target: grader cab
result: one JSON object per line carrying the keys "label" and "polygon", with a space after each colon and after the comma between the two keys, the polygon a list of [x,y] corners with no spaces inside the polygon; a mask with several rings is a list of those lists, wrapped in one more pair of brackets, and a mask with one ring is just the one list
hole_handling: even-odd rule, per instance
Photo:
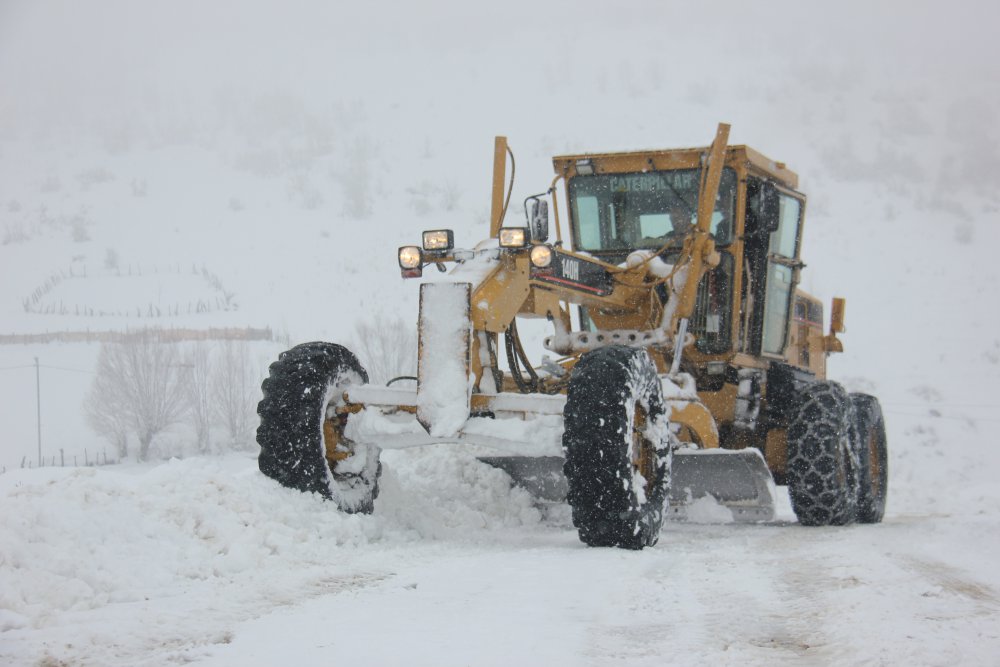
{"label": "grader cab", "polygon": [[[456,247],[452,230],[425,230],[420,245],[400,247],[397,259],[404,278],[421,278],[428,267],[438,268],[420,286],[418,375],[415,383],[368,384],[365,370],[347,349],[331,343],[306,343],[281,354],[263,385],[258,436],[261,471],[287,486],[324,495],[347,512],[372,512],[377,494],[381,449],[443,444],[465,447],[548,502],[569,502],[581,540],[589,545],[642,548],[656,543],[664,517],[697,519],[699,506],[725,507],[736,521],[769,521],[774,515],[774,482],[787,484],[794,510],[801,524],[822,525],[881,521],[887,495],[887,456],[884,424],[877,399],[826,380],[826,355],[842,351],[844,301],[835,298],[826,334],[822,303],[799,289],[805,200],[793,171],[746,146],[728,146],[729,127],[721,123],[710,147],[554,157],[556,175],[548,191],[525,200],[525,225],[505,225],[513,183],[506,180],[506,161],[514,156],[501,136],[495,142],[490,238],[467,250]],[[548,321],[547,356],[532,361],[523,347],[518,321]],[[569,237],[564,240],[559,200],[564,201]],[[550,211],[556,238],[550,240]]]}

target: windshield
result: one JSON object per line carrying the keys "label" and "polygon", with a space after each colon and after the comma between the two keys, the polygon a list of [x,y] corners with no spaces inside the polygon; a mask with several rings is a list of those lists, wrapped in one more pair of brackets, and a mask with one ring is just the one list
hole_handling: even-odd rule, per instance
{"label": "windshield", "polygon": [[[695,221],[698,202],[698,189],[701,169],[579,176],[570,179],[569,186],[572,221],[577,249],[588,251],[619,251],[640,248],[656,249],[673,240],[679,243]],[[722,173],[716,205],[711,224],[711,231],[718,245],[726,245],[731,241],[735,206],[736,178],[734,169],[725,168]]]}

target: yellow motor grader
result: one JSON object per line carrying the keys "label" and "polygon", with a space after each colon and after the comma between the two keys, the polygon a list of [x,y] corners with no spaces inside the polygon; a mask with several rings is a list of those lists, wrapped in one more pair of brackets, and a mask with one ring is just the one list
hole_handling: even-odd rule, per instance
{"label": "yellow motor grader", "polygon": [[[543,499],[568,502],[581,540],[588,545],[639,549],[656,543],[664,517],[697,519],[701,509],[727,508],[735,521],[768,521],[774,517],[774,482],[787,484],[794,511],[802,525],[823,525],[881,521],[887,493],[887,452],[883,416],[875,397],[849,393],[826,377],[826,356],[842,350],[844,300],[834,299],[827,334],[821,302],[799,289],[805,200],[794,172],[746,146],[728,146],[729,125],[721,124],[708,148],[568,155],[554,158],[555,178],[547,192],[525,199],[525,225],[505,225],[513,184],[505,174],[514,157],[502,136],[495,141],[490,238],[467,250],[456,247],[452,230],[423,231],[422,244],[400,247],[397,258],[403,278],[418,278],[429,265],[438,269],[420,285],[418,376],[375,387],[354,355],[341,345],[318,342],[294,346],[272,364],[259,406],[260,470],[286,486],[323,495],[348,512],[372,512],[378,492],[381,449],[452,443],[467,448]],[[533,319],[552,327],[543,344],[550,355],[533,364],[523,346],[517,323]],[[563,199],[569,237],[564,238],[558,200]],[[549,211],[553,211],[555,240],[549,235]]]}

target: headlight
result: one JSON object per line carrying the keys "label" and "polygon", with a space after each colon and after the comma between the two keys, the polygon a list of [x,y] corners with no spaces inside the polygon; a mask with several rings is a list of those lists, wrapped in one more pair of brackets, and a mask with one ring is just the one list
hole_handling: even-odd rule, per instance
{"label": "headlight", "polygon": [[420,247],[414,246],[405,246],[398,249],[398,257],[399,266],[403,269],[415,269],[421,266],[422,259]]}
{"label": "headlight", "polygon": [[439,250],[447,250],[452,248],[454,244],[452,230],[432,230],[423,232],[422,239],[423,249],[428,251]]}
{"label": "headlight", "polygon": [[553,255],[552,250],[548,245],[535,245],[530,252],[530,259],[532,264],[538,268],[543,268],[547,267],[551,264]]}
{"label": "headlight", "polygon": [[499,246],[505,248],[519,248],[523,247],[527,244],[528,234],[527,228],[501,228],[499,234]]}

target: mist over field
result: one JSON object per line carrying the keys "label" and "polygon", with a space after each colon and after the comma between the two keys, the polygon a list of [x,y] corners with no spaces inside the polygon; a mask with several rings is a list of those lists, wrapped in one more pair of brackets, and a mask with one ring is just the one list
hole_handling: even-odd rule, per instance
{"label": "mist over field", "polygon": [[[319,665],[325,650],[317,624],[360,623],[354,636],[330,638],[343,655],[374,664],[488,664],[845,664],[991,664],[999,648],[1000,576],[989,555],[998,547],[1000,384],[1000,267],[994,255],[1000,241],[1000,52],[994,34],[1000,10],[986,1],[842,3],[632,2],[393,2],[0,1],[0,483],[0,655],[7,664],[266,664],[283,656]],[[100,454],[115,460],[115,446],[89,426],[83,409],[98,368],[99,344],[78,337],[142,329],[269,331],[244,349],[250,384],[258,384],[280,351],[300,342],[328,339],[360,350],[373,331],[415,326],[418,281],[400,280],[395,252],[427,229],[453,228],[458,247],[471,247],[488,235],[493,136],[507,135],[517,161],[509,225],[524,217],[519,202],[550,187],[554,154],[708,145],[719,121],[732,124],[730,144],[747,144],[798,173],[807,203],[801,288],[829,303],[836,295],[847,299],[845,353],[828,359],[831,378],[881,398],[889,431],[890,495],[885,524],[813,531],[797,527],[786,504],[774,526],[666,526],[659,546],[637,555],[584,549],[562,510],[539,508],[500,473],[449,447],[389,455],[385,491],[372,517],[346,517],[257,473],[255,443],[214,422],[206,451],[189,417],[153,438],[147,464],[137,464],[134,438],[122,465],[86,468]],[[719,610],[736,600],[751,621],[719,628]]]}

